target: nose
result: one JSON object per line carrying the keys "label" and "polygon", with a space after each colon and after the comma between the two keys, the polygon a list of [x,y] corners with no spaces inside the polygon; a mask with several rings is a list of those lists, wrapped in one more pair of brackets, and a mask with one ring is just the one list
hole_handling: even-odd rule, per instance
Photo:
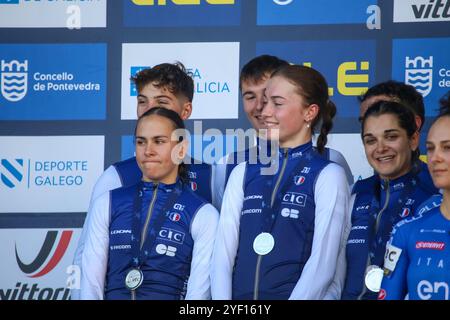
{"label": "nose", "polygon": [[260,112],[262,111],[260,110],[263,110],[265,102],[265,101],[264,97],[257,97],[256,104],[256,110]]}
{"label": "nose", "polygon": [[144,152],[146,156],[151,156],[155,154],[154,145],[152,142],[148,142],[145,148]]}
{"label": "nose", "polygon": [[273,103],[269,101],[265,100],[264,101],[262,104],[262,108],[261,115],[263,118],[269,118],[273,116]]}
{"label": "nose", "polygon": [[427,152],[427,159],[430,164],[434,164],[441,161],[442,159],[441,155],[438,149],[439,148],[435,148],[434,150]]}
{"label": "nose", "polygon": [[387,149],[387,145],[385,143],[381,138],[377,143],[376,147],[376,151],[379,153],[383,153]]}

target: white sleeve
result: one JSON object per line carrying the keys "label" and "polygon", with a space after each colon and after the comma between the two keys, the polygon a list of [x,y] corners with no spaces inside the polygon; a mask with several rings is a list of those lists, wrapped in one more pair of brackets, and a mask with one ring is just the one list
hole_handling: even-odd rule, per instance
{"label": "white sleeve", "polygon": [[104,298],[104,285],[107,267],[108,258],[109,236],[110,214],[110,193],[105,193],[95,200],[89,213],[90,217],[84,227],[86,235],[84,246],[81,256],[81,281],[80,298],[84,300],[95,300]]}
{"label": "white sleeve", "polygon": [[330,161],[332,161],[340,165],[345,171],[346,177],[349,185],[352,185],[354,182],[354,178],[351,169],[346,160],[344,156],[338,151],[330,148],[329,153]]}
{"label": "white sleeve", "polygon": [[213,255],[211,274],[211,288],[212,298],[216,300],[230,300],[232,297],[232,277],[233,269],[238,248],[240,219],[244,196],[243,183],[246,167],[245,161],[234,168],[231,174],[226,187],[222,204]]}
{"label": "white sleeve", "polygon": [[344,170],[338,164],[332,163],[325,167],[319,175],[317,179],[314,191],[314,198],[316,206],[315,215],[314,233],[311,254],[289,299],[312,300],[323,299],[325,294],[333,279],[335,273],[342,234],[344,229],[346,213],[348,209],[349,193],[348,185]]}
{"label": "white sleeve", "polygon": [[206,204],[199,209],[194,218],[191,227],[191,234],[194,241],[190,274],[187,287],[186,300],[205,300],[211,298],[210,287],[210,274],[211,262],[217,226],[219,218],[219,212],[210,204]]}
{"label": "white sleeve", "polygon": [[350,199],[346,217],[346,222],[344,230],[342,236],[337,265],[336,270],[333,281],[327,291],[325,295],[324,300],[340,300],[345,281],[347,264],[346,257],[346,246],[348,238],[351,228],[351,216],[353,205],[356,196],[357,195],[353,194]]}
{"label": "white sleeve", "polygon": [[[95,184],[92,191],[91,196],[89,207],[85,220],[81,235],[80,236],[77,247],[74,254],[73,265],[77,266],[81,269],[82,262],[81,259],[83,252],[86,239],[86,226],[92,214],[92,210],[91,209],[94,202],[98,197],[107,192],[114,189],[121,187],[122,185],[120,178],[114,166],[109,166],[102,174],[98,179]],[[80,300],[80,292],[79,288],[71,288],[71,300]]]}

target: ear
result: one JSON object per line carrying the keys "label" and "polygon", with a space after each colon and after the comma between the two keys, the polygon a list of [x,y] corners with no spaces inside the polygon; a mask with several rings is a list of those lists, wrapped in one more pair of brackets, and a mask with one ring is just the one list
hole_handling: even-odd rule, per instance
{"label": "ear", "polygon": [[184,122],[186,120],[191,116],[192,110],[192,102],[188,101],[183,104],[182,109],[180,116]]}
{"label": "ear", "polygon": [[421,118],[417,115],[415,115],[415,119],[417,130],[418,132],[421,127],[422,123],[422,122]]}
{"label": "ear", "polygon": [[188,143],[187,139],[184,139],[184,140],[180,142],[175,146],[173,152],[172,150],[172,154],[176,160],[177,165],[178,164],[182,162],[182,161],[185,157],[187,153],[188,147]]}
{"label": "ear", "polygon": [[320,108],[317,104],[312,104],[305,108],[305,112],[304,117],[305,121],[309,123],[313,122],[314,120],[318,115]]}
{"label": "ear", "polygon": [[420,140],[419,136],[419,132],[417,130],[412,136],[410,139],[410,147],[412,151],[414,151],[418,148]]}

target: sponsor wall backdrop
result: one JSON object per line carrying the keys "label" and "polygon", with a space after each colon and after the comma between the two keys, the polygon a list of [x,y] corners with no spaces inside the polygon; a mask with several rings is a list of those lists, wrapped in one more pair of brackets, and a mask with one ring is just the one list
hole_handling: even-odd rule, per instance
{"label": "sponsor wall backdrop", "polygon": [[425,97],[427,118],[424,130],[425,134],[436,111],[439,98],[450,89],[450,0],[320,0],[146,0],[98,1],[0,0],[0,249],[2,260],[0,267],[0,299],[68,299],[67,283],[73,283],[71,261],[88,206],[91,189],[105,167],[133,154],[132,136],[135,123],[136,90],[129,80],[130,76],[143,68],[164,62],[182,61],[192,73],[195,83],[194,111],[186,127],[197,130],[191,137],[191,153],[201,160],[202,150],[221,140],[224,149],[215,151],[215,159],[235,149],[233,135],[224,136],[226,129],[249,128],[239,97],[238,75],[241,67],[257,54],[275,54],[294,63],[311,65],[326,75],[332,97],[339,109],[329,144],[343,153],[351,167],[355,180],[369,176],[372,170],[366,163],[359,134],[357,96],[376,83],[390,79],[404,81],[415,86]]}

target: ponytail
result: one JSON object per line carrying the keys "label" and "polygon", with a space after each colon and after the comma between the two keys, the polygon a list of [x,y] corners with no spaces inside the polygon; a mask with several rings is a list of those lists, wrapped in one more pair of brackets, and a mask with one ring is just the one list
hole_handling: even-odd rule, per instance
{"label": "ponytail", "polygon": [[323,154],[325,147],[327,143],[327,137],[328,133],[332,130],[333,124],[333,119],[336,114],[337,109],[335,104],[330,100],[328,100],[326,104],[324,104],[325,108],[324,109],[326,110],[322,110],[321,115],[322,124],[321,125],[320,133],[317,139],[317,146],[316,144],[317,149],[320,154]]}

